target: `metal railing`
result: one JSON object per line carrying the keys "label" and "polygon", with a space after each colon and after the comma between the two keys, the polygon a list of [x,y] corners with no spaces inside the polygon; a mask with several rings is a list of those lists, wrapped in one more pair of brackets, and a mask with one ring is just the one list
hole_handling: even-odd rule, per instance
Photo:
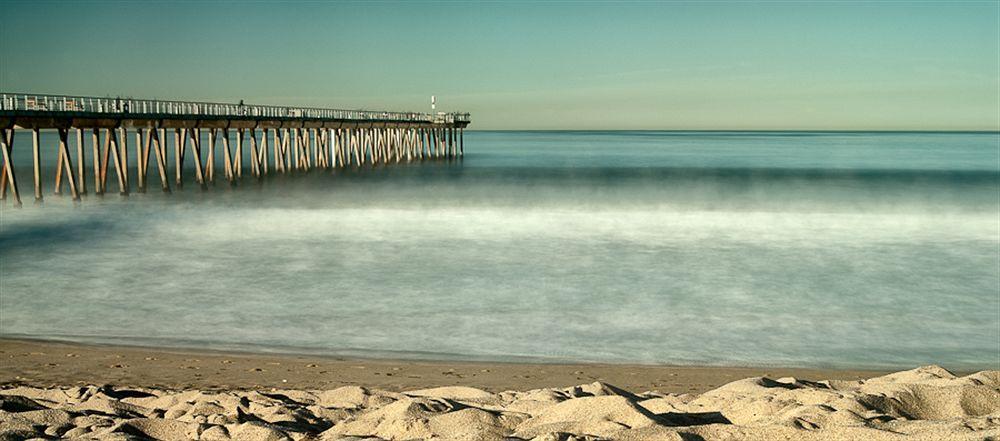
{"label": "metal railing", "polygon": [[197,116],[247,118],[281,118],[374,121],[453,123],[470,121],[470,113],[448,113],[440,112],[433,114],[414,112],[399,112],[331,109],[304,107],[161,100],[142,99],[12,93],[0,93],[0,111],[16,111],[103,114],[116,117],[141,116],[159,117],[166,116]]}

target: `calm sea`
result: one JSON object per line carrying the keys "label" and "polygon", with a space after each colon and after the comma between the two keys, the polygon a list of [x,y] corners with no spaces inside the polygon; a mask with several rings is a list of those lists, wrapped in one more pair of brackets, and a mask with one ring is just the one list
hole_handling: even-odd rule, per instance
{"label": "calm sea", "polygon": [[[899,368],[934,363],[957,369],[996,368],[1000,365],[1000,135],[992,133],[619,132],[467,132],[465,160],[270,178],[260,183],[246,177],[236,190],[221,181],[204,193],[190,180],[182,191],[87,198],[79,206],[51,195],[51,178],[41,207],[30,202],[30,138],[18,133],[16,153],[25,208],[3,205],[0,232],[0,330],[4,335],[154,345],[439,359],[548,360],[689,364]],[[54,134],[42,134],[51,159]]]}

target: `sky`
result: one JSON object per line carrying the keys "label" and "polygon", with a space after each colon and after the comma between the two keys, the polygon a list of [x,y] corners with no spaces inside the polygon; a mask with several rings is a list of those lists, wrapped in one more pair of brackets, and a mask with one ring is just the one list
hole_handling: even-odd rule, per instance
{"label": "sky", "polygon": [[430,111],[430,95],[437,95],[438,110],[471,112],[474,129],[1000,130],[1000,1],[971,2],[547,2],[371,2],[23,1],[5,0],[0,12],[0,87],[1,91],[150,98],[409,111]]}

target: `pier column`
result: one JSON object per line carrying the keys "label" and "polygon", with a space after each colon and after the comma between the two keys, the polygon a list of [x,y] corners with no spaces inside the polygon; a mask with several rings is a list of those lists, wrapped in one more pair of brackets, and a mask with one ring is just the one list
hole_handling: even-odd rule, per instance
{"label": "pier column", "polygon": [[202,164],[201,151],[201,143],[200,145],[201,135],[200,128],[192,128],[189,133],[191,140],[191,148],[194,155],[194,160],[196,176],[196,181],[203,190],[207,188],[206,185]]}
{"label": "pier column", "polygon": [[264,128],[262,132],[262,139],[260,155],[259,161],[261,165],[261,171],[263,175],[267,175],[269,173],[268,162],[268,133],[269,129]]}
{"label": "pier column", "polygon": [[67,179],[72,197],[75,201],[81,199],[77,191],[76,180],[72,163],[72,159],[69,153],[68,142],[68,129],[59,128],[58,131],[60,140],[59,145],[60,153],[64,158],[63,165],[66,173]]}
{"label": "pier column", "polygon": [[231,151],[230,149],[229,134],[228,128],[224,128],[222,133],[222,137],[224,148],[224,173],[226,178],[230,183],[234,183],[234,176]]}
{"label": "pier column", "polygon": [[[135,140],[136,142],[136,173],[137,191],[144,194],[146,190],[146,169],[144,160],[143,128],[137,128]],[[148,148],[148,143],[147,141],[145,148]],[[147,133],[147,138],[148,136],[148,130]]]}
{"label": "pier column", "polygon": [[167,167],[166,146],[166,130],[161,128],[162,129],[151,129],[154,152],[156,157],[158,171],[161,182],[161,187],[163,191],[169,193],[170,191]]}
{"label": "pier column", "polygon": [[86,163],[84,151],[84,142],[83,129],[77,127],[76,131],[77,151],[77,163],[78,167],[77,176],[78,180],[77,185],[79,194],[83,195],[87,193],[86,176],[85,177],[86,169]]}
{"label": "pier column", "polygon": [[2,173],[3,175],[3,181],[0,185],[0,198],[6,199],[8,187],[14,199],[15,205],[19,207],[22,203],[16,181],[15,174],[12,162],[12,149],[14,137],[14,129],[3,129],[0,138],[0,147],[2,150],[4,165]]}
{"label": "pier column", "polygon": [[302,166],[302,163],[299,159],[299,129],[293,129],[292,132],[292,160],[295,161],[295,170],[299,170]]}
{"label": "pier column", "polygon": [[33,161],[34,193],[36,201],[42,201],[42,186],[40,174],[40,157],[39,144],[40,130],[37,128],[32,129],[33,153]]}
{"label": "pier column", "polygon": [[251,150],[250,154],[251,166],[251,171],[254,176],[259,178],[261,175],[260,165],[259,161],[260,157],[258,149],[256,133],[256,128],[250,130]]}
{"label": "pier column", "polygon": [[93,164],[94,178],[94,193],[99,195],[103,193],[103,189],[101,185],[100,152],[100,133],[98,128],[94,128],[92,131]]}
{"label": "pier column", "polygon": [[[64,157],[64,153],[59,144],[57,144],[56,147],[57,160],[55,174],[55,180],[54,185],[53,194],[58,195],[61,193],[62,181]],[[63,141],[62,140],[61,135],[59,142]]]}
{"label": "pier column", "polygon": [[206,161],[207,181],[213,184],[215,183],[214,173],[215,165],[215,146],[219,129],[213,128],[209,128],[209,136],[208,153]]}
{"label": "pier column", "polygon": [[181,188],[183,184],[182,175],[183,171],[183,159],[186,142],[186,128],[176,128],[174,134],[175,156],[175,183],[177,188]]}
{"label": "pier column", "polygon": [[114,162],[115,170],[119,188],[120,195],[128,195],[128,187],[126,183],[122,165],[122,156],[120,152],[121,145],[117,137],[117,129],[108,129],[109,146],[111,155]]}
{"label": "pier column", "polygon": [[151,145],[152,133],[156,130],[151,128],[149,129],[137,129],[137,190],[141,193],[146,193],[148,186],[148,168],[149,154]]}
{"label": "pier column", "polygon": [[237,178],[242,178],[242,150],[244,135],[244,129],[239,127],[237,134],[237,140],[235,153],[235,157],[233,161],[234,171]]}
{"label": "pier column", "polygon": [[128,136],[127,129],[124,127],[119,128],[120,134],[120,158],[121,164],[120,168],[122,175],[122,180],[124,188],[124,193],[127,194],[129,190],[130,184],[128,169]]}

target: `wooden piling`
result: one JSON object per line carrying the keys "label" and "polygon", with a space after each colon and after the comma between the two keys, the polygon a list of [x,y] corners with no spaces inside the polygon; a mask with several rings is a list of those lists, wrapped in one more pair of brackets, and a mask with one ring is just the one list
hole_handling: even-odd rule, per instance
{"label": "wooden piling", "polygon": [[103,193],[103,190],[101,184],[100,151],[99,140],[99,128],[94,128],[92,131],[93,164],[94,174],[94,193],[99,195]]}
{"label": "wooden piling", "polygon": [[15,206],[21,206],[22,204],[17,184],[15,173],[12,162],[12,149],[14,138],[14,129],[3,129],[0,145],[2,148],[4,164],[3,172],[4,178],[2,191],[0,189],[0,194],[4,200],[9,189],[14,200]]}
{"label": "wooden piling", "polygon": [[234,172],[235,172],[237,178],[242,178],[242,156],[243,158],[242,150],[244,135],[244,128],[239,128],[237,132],[237,140],[235,154],[233,161]]}
{"label": "wooden piling", "polygon": [[119,148],[121,165],[120,168],[122,175],[122,180],[124,188],[124,194],[129,193],[130,182],[128,170],[128,133],[126,127],[119,127],[120,135],[120,142],[121,144]]}
{"label": "wooden piling", "polygon": [[261,171],[259,161],[259,156],[256,133],[256,129],[250,129],[251,150],[250,154],[251,170],[253,176],[259,178],[261,177]]}
{"label": "wooden piling", "polygon": [[143,161],[144,157],[143,132],[143,128],[136,128],[136,176],[137,192],[141,193],[145,193],[146,189],[146,169]]}
{"label": "wooden piling", "polygon": [[262,134],[260,156],[258,159],[262,173],[265,177],[269,173],[268,162],[268,129],[263,127]]}
{"label": "wooden piling", "polygon": [[33,170],[35,197],[36,201],[42,201],[42,186],[40,172],[40,156],[39,145],[40,131],[37,127],[32,129],[33,151]]}
{"label": "wooden piling", "polygon": [[115,129],[108,129],[108,135],[110,140],[109,144],[110,148],[111,158],[114,162],[115,170],[119,188],[119,195],[128,195],[128,188],[124,179],[125,177],[122,168],[122,155],[119,153],[120,147],[119,141]]}
{"label": "wooden piling", "polygon": [[189,133],[191,138],[191,149],[192,149],[196,175],[196,181],[203,190],[207,188],[202,165],[200,142],[201,138],[200,133],[201,128],[192,128]]}
{"label": "wooden piling", "polygon": [[209,128],[209,136],[208,153],[206,161],[207,179],[210,183],[214,184],[215,180],[214,170],[215,168],[215,146],[218,132],[216,128]]}
{"label": "wooden piling", "polygon": [[[148,186],[148,170],[149,156],[152,140],[152,135],[156,129],[147,129],[143,132],[140,128],[137,132],[139,136],[136,143],[139,144],[137,156],[137,169],[138,173],[137,178],[138,191],[142,193],[146,193]],[[145,136],[140,136],[144,133]]]}
{"label": "wooden piling", "polygon": [[73,200],[79,200],[80,198],[78,191],[77,192],[76,180],[72,163],[72,159],[69,153],[68,144],[68,129],[62,128],[58,129],[60,141],[59,144],[60,151],[64,158],[63,162],[71,194]]}
{"label": "wooden piling", "polygon": [[229,140],[229,133],[228,128],[224,128],[223,131],[222,137],[224,148],[224,173],[226,178],[230,183],[234,183],[234,174],[231,154]]}
{"label": "wooden piling", "polygon": [[175,184],[177,188],[181,188],[183,184],[182,176],[183,172],[183,160],[186,141],[186,128],[176,128],[174,132],[175,160]]}
{"label": "wooden piling", "polygon": [[169,193],[170,191],[167,167],[166,147],[165,142],[166,138],[165,133],[165,129],[155,130],[157,129],[151,129],[152,135],[152,139],[154,146],[154,151],[157,163],[157,167],[161,183],[161,187],[163,191]]}
{"label": "wooden piling", "polygon": [[[57,160],[55,177],[55,181],[54,185],[53,194],[58,195],[61,193],[61,188],[64,158],[64,154],[62,149],[57,145],[56,152],[57,150]],[[61,143],[61,137],[60,140]]]}

